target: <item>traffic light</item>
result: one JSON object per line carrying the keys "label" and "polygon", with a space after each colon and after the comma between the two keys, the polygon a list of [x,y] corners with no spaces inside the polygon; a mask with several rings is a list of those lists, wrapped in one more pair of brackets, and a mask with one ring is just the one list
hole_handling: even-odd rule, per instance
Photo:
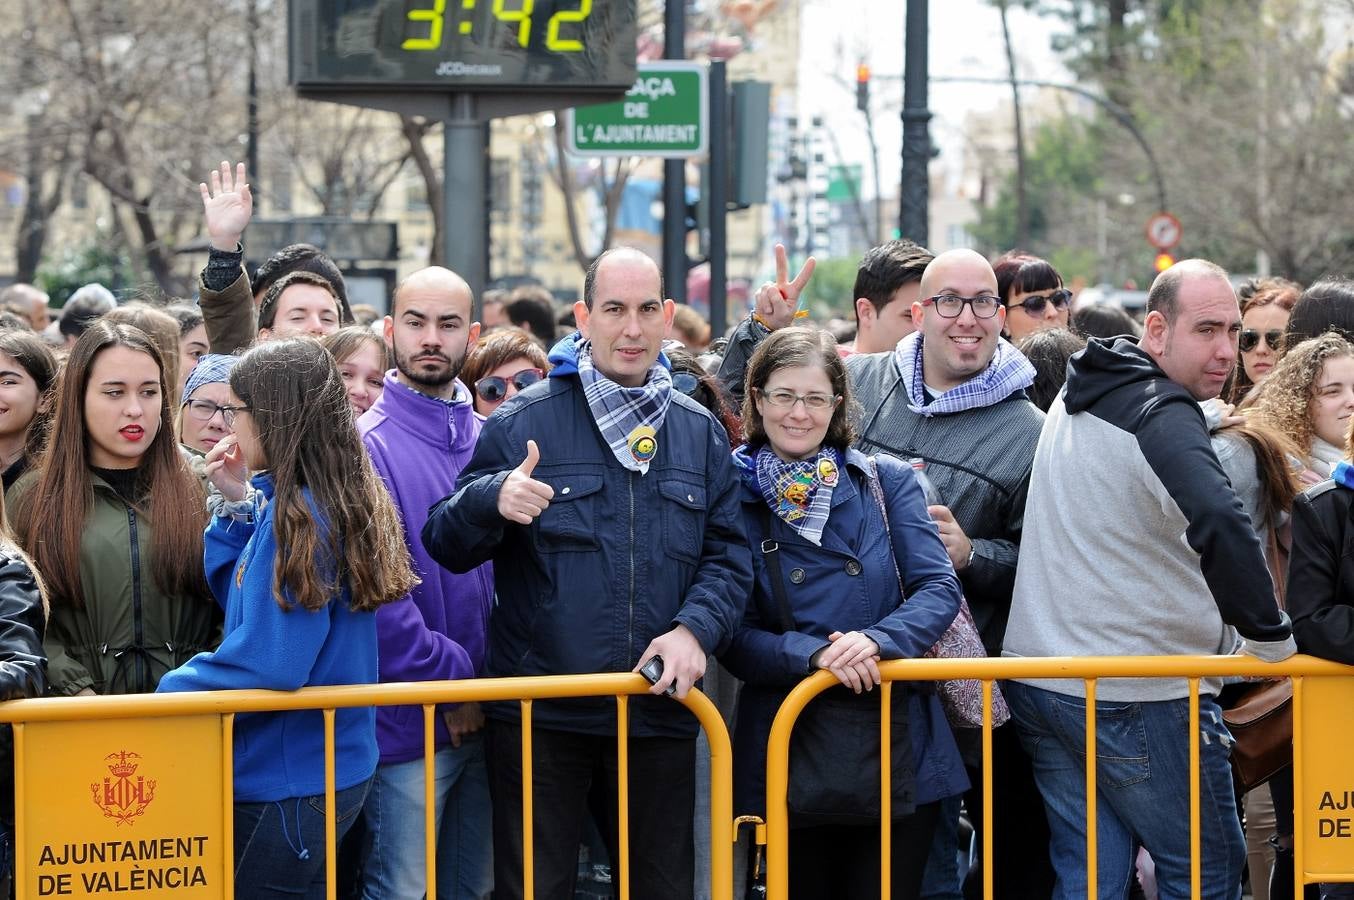
{"label": "traffic light", "polygon": [[870,71],[867,65],[862,63],[857,66],[856,81],[856,104],[859,111],[868,113],[869,105],[869,87]]}
{"label": "traffic light", "polygon": [[1161,251],[1156,254],[1154,261],[1155,271],[1159,273],[1163,272],[1175,264],[1175,259],[1169,252]]}

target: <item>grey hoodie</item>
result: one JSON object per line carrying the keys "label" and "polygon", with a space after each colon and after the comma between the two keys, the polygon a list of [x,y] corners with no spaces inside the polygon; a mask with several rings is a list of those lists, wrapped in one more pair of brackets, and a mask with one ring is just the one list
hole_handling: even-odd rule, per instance
{"label": "grey hoodie", "polygon": [[[1003,651],[1009,657],[1233,653],[1240,632],[1244,649],[1264,659],[1279,660],[1295,652],[1288,617],[1278,608],[1260,543],[1212,448],[1200,406],[1184,388],[1168,379],[1147,353],[1127,339],[1095,340],[1071,359],[1066,388],[1050,408],[1035,454],[1012,606]],[[1110,701],[1166,700],[1188,695],[1182,679],[1108,679],[1099,683],[1098,698]],[[1069,695],[1085,696],[1080,679],[1029,680],[1034,686]],[[1217,689],[1205,681],[1205,693]]]}

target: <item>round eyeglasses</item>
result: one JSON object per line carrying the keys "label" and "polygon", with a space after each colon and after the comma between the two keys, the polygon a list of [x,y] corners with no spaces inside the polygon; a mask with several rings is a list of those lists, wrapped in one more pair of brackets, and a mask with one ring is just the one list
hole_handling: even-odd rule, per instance
{"label": "round eyeglasses", "polygon": [[984,295],[968,298],[954,294],[944,293],[923,299],[922,304],[932,304],[940,316],[946,318],[956,318],[960,316],[965,305],[969,306],[976,318],[985,319],[994,317],[1002,304],[998,297],[991,295]]}

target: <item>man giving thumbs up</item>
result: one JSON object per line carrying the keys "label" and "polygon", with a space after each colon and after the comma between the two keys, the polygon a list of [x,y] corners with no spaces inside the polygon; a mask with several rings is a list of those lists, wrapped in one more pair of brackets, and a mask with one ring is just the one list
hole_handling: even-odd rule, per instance
{"label": "man giving thumbs up", "polygon": [[[507,400],[485,423],[478,445],[452,496],[434,507],[421,536],[432,557],[454,572],[493,559],[497,602],[490,619],[488,674],[498,676],[636,671],[654,657],[662,657],[663,671],[649,696],[633,698],[629,713],[630,896],[687,900],[693,895],[693,849],[695,718],[662,693],[670,685],[682,699],[703,673],[707,654],[720,651],[741,619],[752,576],[726,434],[709,412],[673,387],[667,360],[660,351],[674,313],[655,263],[637,250],[622,248],[606,252],[590,267],[575,313],[580,330],[552,349],[550,377]],[[616,704],[610,697],[533,703],[534,897],[571,899],[579,839],[594,771],[611,773],[597,785],[611,798],[602,806],[616,816]],[[522,898],[523,846],[520,706],[515,702],[485,705],[495,846],[495,897]],[[604,830],[617,852],[615,819]]]}

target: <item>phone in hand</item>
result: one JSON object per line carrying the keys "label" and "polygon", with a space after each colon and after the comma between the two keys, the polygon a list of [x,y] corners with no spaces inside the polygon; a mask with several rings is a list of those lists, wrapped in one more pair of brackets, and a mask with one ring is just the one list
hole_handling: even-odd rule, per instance
{"label": "phone in hand", "polygon": [[[641,667],[640,672],[651,684],[655,684],[662,678],[664,669],[663,661],[661,656],[656,655],[652,657]],[[674,695],[676,690],[675,680],[666,688],[665,693],[669,695]]]}

